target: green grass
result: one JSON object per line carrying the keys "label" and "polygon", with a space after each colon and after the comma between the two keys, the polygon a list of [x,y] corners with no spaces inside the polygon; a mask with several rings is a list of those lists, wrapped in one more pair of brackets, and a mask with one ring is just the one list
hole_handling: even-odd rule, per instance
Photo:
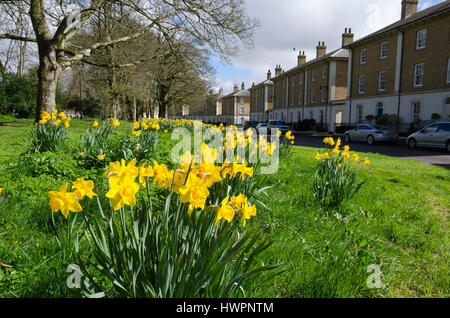
{"label": "green grass", "polygon": [[[262,265],[287,262],[281,274],[274,276],[275,272],[266,272],[245,283],[243,296],[252,297],[450,297],[449,254],[450,171],[443,168],[425,165],[421,163],[373,154],[363,154],[371,160],[371,165],[361,170],[360,178],[369,180],[352,200],[333,210],[324,210],[312,201],[311,187],[316,163],[314,156],[316,148],[294,148],[290,156],[281,160],[279,172],[275,175],[257,176],[257,182],[273,186],[262,199],[269,209],[259,206],[257,217],[251,220],[249,229],[263,232],[274,240],[273,244],[257,261]],[[9,196],[0,206],[0,262],[11,265],[12,269],[0,268],[0,297],[79,297],[78,291],[66,289],[66,266],[74,261],[61,251],[56,241],[48,201],[47,191],[57,189],[61,184],[85,173],[101,186],[101,170],[86,172],[76,165],[73,150],[57,155],[62,158],[42,173],[30,176],[27,156],[20,156],[28,147],[27,135],[32,128],[32,121],[0,117],[0,185]],[[370,264],[381,265],[382,281],[386,286],[381,289],[367,289],[366,281],[370,274],[366,270]],[[80,137],[93,122],[73,120],[68,132],[69,144],[75,148]],[[162,135],[158,151],[165,155],[173,143],[168,135]],[[122,122],[116,133],[120,135],[129,134],[131,124]],[[63,233],[64,227],[58,214],[56,231]]]}

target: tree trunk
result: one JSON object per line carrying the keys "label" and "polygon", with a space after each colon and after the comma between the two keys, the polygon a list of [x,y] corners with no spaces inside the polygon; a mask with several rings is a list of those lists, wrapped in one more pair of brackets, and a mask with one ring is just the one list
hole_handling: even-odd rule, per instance
{"label": "tree trunk", "polygon": [[38,81],[38,90],[36,114],[36,123],[40,118],[41,112],[46,111],[49,113],[56,109],[56,98],[57,82],[63,68],[57,63],[56,56],[56,46],[47,44],[48,42],[43,43],[39,43],[39,56]]}
{"label": "tree trunk", "polygon": [[133,97],[133,121],[136,122],[137,120],[137,106],[136,97]]}

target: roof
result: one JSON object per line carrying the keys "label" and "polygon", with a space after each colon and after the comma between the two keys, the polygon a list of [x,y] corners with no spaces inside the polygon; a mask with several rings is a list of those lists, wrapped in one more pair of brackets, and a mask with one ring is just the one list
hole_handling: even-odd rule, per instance
{"label": "roof", "polygon": [[269,80],[266,80],[255,85],[250,88],[249,90],[253,90],[261,86],[273,85],[274,84],[272,80],[271,79],[267,79]]}
{"label": "roof", "polygon": [[349,57],[349,53],[347,49],[340,48],[338,49],[333,51],[316,58],[305,63],[294,67],[279,75],[273,78],[274,79],[295,71],[324,61],[330,58],[335,59],[344,59]]}
{"label": "roof", "polygon": [[250,95],[250,94],[249,90],[240,90],[237,92],[233,92],[224,96],[222,96],[222,98],[237,97],[249,97]]}
{"label": "roof", "polygon": [[413,14],[406,18],[398,21],[364,37],[345,46],[345,48],[349,48],[367,41],[373,38],[378,37],[390,32],[400,29],[409,25],[413,23],[418,22],[423,19],[427,18],[443,13],[448,10],[450,10],[450,0],[448,0],[441,3],[424,10],[418,12]]}

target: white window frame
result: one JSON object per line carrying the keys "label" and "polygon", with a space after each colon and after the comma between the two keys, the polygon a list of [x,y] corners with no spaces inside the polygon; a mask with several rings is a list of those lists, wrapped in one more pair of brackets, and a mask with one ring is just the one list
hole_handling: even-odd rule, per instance
{"label": "white window frame", "polygon": [[322,79],[326,79],[327,71],[326,66],[323,66],[322,69]]}
{"label": "white window frame", "polygon": [[302,105],[302,96],[301,92],[299,92],[299,96],[298,103],[300,105]]}
{"label": "white window frame", "polygon": [[292,92],[291,99],[291,106],[294,106],[295,100],[294,95]]}
{"label": "white window frame", "polygon": [[244,104],[245,103],[244,98],[245,97],[241,97],[240,100],[240,104]]}
{"label": "white window frame", "polygon": [[[414,72],[413,87],[415,88],[419,88],[423,87],[424,68],[424,63],[414,64]],[[421,81],[418,85],[418,81],[417,81],[419,76],[421,76]],[[420,74],[418,74],[418,72],[420,68],[422,69],[422,73]]]}
{"label": "white window frame", "polygon": [[416,41],[416,50],[420,50],[426,48],[427,34],[427,29],[422,29],[417,32]]}
{"label": "white window frame", "polygon": [[[387,72],[385,71],[381,71],[380,73],[379,71],[378,84],[378,90],[379,92],[383,92],[386,91],[386,84]],[[383,76],[384,74],[384,78],[383,80]]]}
{"label": "white window frame", "polygon": [[[358,79],[358,93],[360,94],[364,94],[365,92],[366,80],[366,76],[364,75],[360,75]],[[362,79],[363,81],[363,86],[362,83]]]}
{"label": "white window frame", "polygon": [[[388,41],[384,42],[383,41],[380,45],[380,59],[387,59],[388,57]],[[386,54],[384,56],[383,54],[385,50]],[[384,50],[383,48],[385,47],[386,49]]]}
{"label": "white window frame", "polygon": [[240,115],[244,115],[245,113],[245,107],[244,106],[240,106]]}
{"label": "white window frame", "polygon": [[314,104],[315,102],[315,90],[313,89],[311,89],[311,104]]}
{"label": "white window frame", "polygon": [[360,64],[363,65],[367,63],[367,50],[368,49],[365,48],[361,49],[360,54]]}
{"label": "white window frame", "polygon": [[315,70],[312,70],[311,73],[311,81],[314,82],[315,82]]}
{"label": "white window frame", "polygon": [[321,90],[321,102],[324,103],[325,101],[325,88],[322,87],[320,90]]}

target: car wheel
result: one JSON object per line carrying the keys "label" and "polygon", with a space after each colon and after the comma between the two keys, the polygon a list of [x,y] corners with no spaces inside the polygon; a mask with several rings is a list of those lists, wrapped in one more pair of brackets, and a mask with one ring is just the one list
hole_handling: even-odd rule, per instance
{"label": "car wheel", "polygon": [[344,137],[344,141],[346,144],[350,144],[351,142],[351,138],[349,134],[346,134]]}
{"label": "car wheel", "polygon": [[369,145],[373,145],[375,142],[375,140],[373,136],[371,135],[369,135],[367,139],[367,141]]}
{"label": "car wheel", "polygon": [[412,138],[408,141],[408,145],[409,149],[413,150],[417,148],[417,143],[415,139],[413,138]]}

